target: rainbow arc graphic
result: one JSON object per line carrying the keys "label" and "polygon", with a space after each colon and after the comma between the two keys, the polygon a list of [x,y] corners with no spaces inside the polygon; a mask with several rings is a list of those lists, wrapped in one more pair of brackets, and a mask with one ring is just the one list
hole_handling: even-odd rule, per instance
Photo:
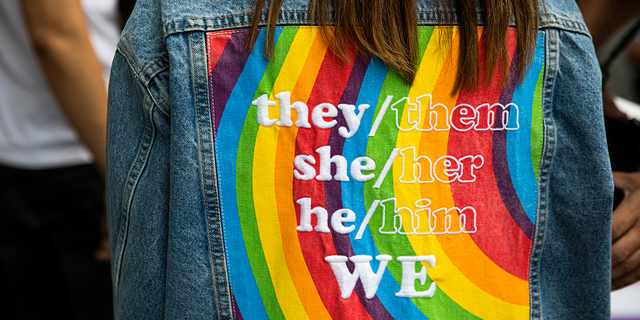
{"label": "rainbow arc graphic", "polygon": [[540,33],[533,62],[523,82],[517,84],[515,75],[517,63],[515,30],[509,30],[509,78],[502,87],[501,73],[496,69],[492,84],[472,93],[451,94],[457,69],[458,38],[437,27],[419,27],[420,61],[414,84],[408,84],[380,60],[347,49],[347,61],[336,56],[328,48],[318,27],[278,27],[275,51],[270,61],[263,58],[265,36],[262,30],[252,53],[246,50],[247,29],[207,33],[209,86],[224,235],[234,319],[526,319],[529,315],[529,263],[536,218],[538,178],[543,135],[541,87],[544,74],[544,33]]}

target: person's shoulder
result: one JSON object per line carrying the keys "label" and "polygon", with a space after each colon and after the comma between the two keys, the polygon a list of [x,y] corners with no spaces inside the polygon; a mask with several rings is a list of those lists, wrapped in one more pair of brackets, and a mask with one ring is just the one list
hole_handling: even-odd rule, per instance
{"label": "person's shoulder", "polygon": [[540,28],[556,28],[588,34],[588,30],[575,0],[539,0],[540,24]]}
{"label": "person's shoulder", "polygon": [[[165,32],[168,34],[199,28],[206,31],[212,31],[222,29],[231,29],[248,27],[251,23],[251,18],[255,2],[254,0],[206,0],[208,1],[196,0],[187,2],[180,0],[162,0],[162,15]],[[301,24],[309,22],[307,15],[310,1],[306,0],[283,0],[278,19],[278,24]],[[263,14],[262,19],[266,20],[269,5],[268,3],[263,6]]]}

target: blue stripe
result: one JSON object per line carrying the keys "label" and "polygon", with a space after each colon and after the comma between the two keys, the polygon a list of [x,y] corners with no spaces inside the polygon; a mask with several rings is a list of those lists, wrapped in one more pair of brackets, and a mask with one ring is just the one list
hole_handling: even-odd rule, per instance
{"label": "blue stripe", "polygon": [[530,69],[523,83],[516,88],[512,101],[519,107],[519,119],[515,118],[516,114],[512,111],[510,114],[509,124],[519,121],[519,130],[507,130],[507,155],[509,171],[512,181],[513,186],[529,220],[535,224],[537,201],[537,191],[538,185],[532,168],[531,147],[531,132],[532,112],[535,88],[544,62],[544,34],[541,33],[538,38],[534,59]]}
{"label": "blue stripe", "polygon": [[[251,105],[246,103],[246,97],[253,97],[266,70],[268,63],[264,58],[261,50],[255,49],[251,54],[229,98],[220,122],[218,133],[216,137],[216,154],[219,176],[226,178],[219,180],[220,202],[225,207],[222,212],[229,278],[239,309],[244,319],[268,319],[265,308],[261,300],[260,295],[249,261],[242,236],[236,194],[236,167],[237,151],[244,122],[237,120],[246,118],[248,110]],[[261,31],[254,48],[264,48],[265,42],[264,32]],[[282,30],[276,29],[276,42]]]}
{"label": "blue stripe", "polygon": [[[382,61],[376,57],[372,58],[363,81],[361,89],[357,100],[356,107],[361,104],[369,104],[370,108],[366,110],[361,120],[361,124],[356,134],[344,142],[343,155],[350,164],[353,160],[366,154],[369,131],[374,120],[373,116],[379,101],[379,97],[388,69]],[[379,263],[375,257],[380,254],[371,235],[369,228],[365,229],[361,239],[354,239],[361,224],[364,219],[368,210],[364,202],[364,183],[353,179],[342,183],[342,191],[343,207],[353,210],[356,214],[356,229],[349,234],[352,247],[356,255],[370,255],[374,257],[371,264],[374,272],[378,270]],[[411,315],[411,319],[427,319],[410,299],[398,299],[394,294],[400,291],[400,286],[386,267],[380,283],[377,296],[392,317],[396,319],[403,319]],[[377,163],[376,162],[376,167],[384,164]]]}

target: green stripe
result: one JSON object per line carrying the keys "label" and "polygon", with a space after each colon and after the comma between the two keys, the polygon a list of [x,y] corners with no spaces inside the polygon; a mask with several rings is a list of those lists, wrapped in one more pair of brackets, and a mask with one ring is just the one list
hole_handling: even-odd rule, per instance
{"label": "green stripe", "polygon": [[[259,127],[257,120],[257,107],[252,105],[249,109],[243,127],[238,147],[238,153],[236,167],[236,184],[237,200],[243,238],[249,261],[266,311],[270,319],[285,319],[274,290],[267,263],[263,252],[256,218],[252,188],[253,184],[252,177],[255,143]],[[259,84],[253,100],[264,94],[270,94],[273,88],[274,83],[281,69],[298,29],[294,28],[287,28],[282,31],[275,48],[274,53]]]}
{"label": "green stripe", "polygon": [[[388,108],[383,120],[374,137],[369,138],[366,155],[376,162],[375,176],[378,178],[389,156],[397,144],[398,129],[395,123],[395,112]],[[412,302],[430,319],[479,319],[461,307],[438,288],[435,295],[431,299],[417,298],[411,298]],[[415,256],[416,254],[406,235],[394,234],[380,234],[379,229],[382,225],[382,208],[379,207],[368,225],[373,239],[380,253],[394,256]],[[397,101],[401,98],[408,96],[411,88],[396,72],[389,72],[384,82],[373,119],[375,120],[387,95],[394,95],[393,102]],[[379,189],[373,189],[376,179],[364,183],[365,206],[369,208],[375,199],[381,200],[395,198],[392,169],[390,171]],[[421,27],[419,31],[420,51],[419,64],[423,57],[433,32],[433,27]],[[402,269],[400,261],[391,260],[387,267],[399,286],[402,278]],[[416,291],[427,290],[432,283],[430,277],[424,286],[416,285]]]}
{"label": "green stripe", "polygon": [[542,86],[543,84],[545,67],[543,63],[534,93],[534,99],[532,109],[531,139],[531,150],[532,166],[537,183],[539,179],[539,171],[544,139],[544,130],[542,114]]}

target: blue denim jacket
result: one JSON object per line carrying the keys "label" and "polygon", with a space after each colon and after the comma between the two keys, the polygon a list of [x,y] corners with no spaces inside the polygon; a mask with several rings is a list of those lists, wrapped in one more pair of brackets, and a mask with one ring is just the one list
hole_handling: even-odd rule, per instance
{"label": "blue denim jacket", "polygon": [[[214,1],[139,0],[120,41],[111,72],[107,159],[108,209],[115,305],[118,319],[262,319],[266,318],[415,319],[609,319],[610,259],[610,215],[613,189],[603,129],[600,73],[589,35],[573,0],[547,0],[542,10],[536,50],[525,79],[519,83],[511,76],[502,87],[499,71],[492,82],[476,91],[451,94],[457,59],[455,29],[438,27],[432,4],[419,0],[420,65],[414,83],[409,85],[381,61],[348,49],[346,61],[335,56],[318,31],[307,22],[307,0],[284,1],[276,34],[276,47],[271,61],[263,58],[264,30],[259,34],[254,52],[245,50],[252,1]],[[515,73],[515,31],[508,31],[510,76]]]}

